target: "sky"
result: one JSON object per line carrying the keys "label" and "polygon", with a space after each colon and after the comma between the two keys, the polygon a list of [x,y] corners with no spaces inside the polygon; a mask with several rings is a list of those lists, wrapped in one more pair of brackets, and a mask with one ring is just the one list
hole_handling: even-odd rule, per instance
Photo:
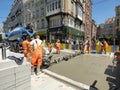
{"label": "sky", "polygon": [[[95,20],[97,25],[98,25],[105,22],[107,19],[115,16],[115,6],[116,6],[120,5],[120,0],[91,0],[93,1],[92,10],[92,19],[94,19]],[[15,1],[13,0],[0,0],[1,1],[0,4],[0,27],[4,26],[2,24],[2,22],[6,20],[6,18],[8,15],[10,11],[12,3]]]}
{"label": "sky", "polygon": [[120,0],[93,0],[92,11],[92,19],[94,19],[96,21],[97,25],[102,24],[100,23],[105,23],[105,22],[108,18],[115,17],[115,7],[119,5],[120,5]]}
{"label": "sky", "polygon": [[8,16],[9,13],[12,5],[14,1],[15,0],[0,0],[0,27],[4,26],[2,25],[3,21],[5,21],[7,16]]}

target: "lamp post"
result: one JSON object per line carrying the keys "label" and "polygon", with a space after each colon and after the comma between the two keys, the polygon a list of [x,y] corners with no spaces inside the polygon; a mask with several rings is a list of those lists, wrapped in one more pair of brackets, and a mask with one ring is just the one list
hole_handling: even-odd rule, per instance
{"label": "lamp post", "polygon": [[31,10],[29,9],[27,9],[28,13],[29,11],[31,15],[31,20],[33,16],[33,15]]}
{"label": "lamp post", "polygon": [[[29,11],[31,15],[31,20],[33,18],[33,14],[31,10],[29,9],[27,9],[28,13]],[[36,21],[34,24],[34,29],[36,29]],[[32,24],[33,24],[33,23],[32,22]]]}

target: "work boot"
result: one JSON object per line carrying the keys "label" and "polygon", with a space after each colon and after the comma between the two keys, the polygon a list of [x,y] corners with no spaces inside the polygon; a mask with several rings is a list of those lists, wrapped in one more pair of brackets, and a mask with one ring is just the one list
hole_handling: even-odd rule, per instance
{"label": "work boot", "polygon": [[31,69],[31,75],[34,75],[34,66],[32,66]]}
{"label": "work boot", "polygon": [[40,73],[40,67],[38,65],[37,70],[37,75],[41,74]]}

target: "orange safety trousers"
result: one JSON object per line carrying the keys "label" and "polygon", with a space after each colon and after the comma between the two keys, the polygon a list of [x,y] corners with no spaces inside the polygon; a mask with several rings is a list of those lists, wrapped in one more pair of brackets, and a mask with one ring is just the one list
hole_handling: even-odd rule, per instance
{"label": "orange safety trousers", "polygon": [[87,45],[87,50],[89,54],[91,50],[90,45]]}
{"label": "orange safety trousers", "polygon": [[56,43],[56,53],[60,53],[60,43]]}
{"label": "orange safety trousers", "polygon": [[[40,67],[42,64],[42,54],[43,50],[42,52],[42,46],[41,45],[37,45],[37,47],[32,53],[32,61],[31,62],[32,66],[38,65],[36,66]],[[39,48],[38,49],[38,47],[39,47]]]}

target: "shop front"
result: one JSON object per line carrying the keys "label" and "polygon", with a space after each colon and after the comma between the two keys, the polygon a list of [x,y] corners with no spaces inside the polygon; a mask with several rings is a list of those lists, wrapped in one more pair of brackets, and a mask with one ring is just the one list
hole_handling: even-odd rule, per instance
{"label": "shop front", "polygon": [[54,43],[59,39],[62,43],[65,43],[66,40],[71,39],[75,40],[78,39],[79,41],[80,38],[84,39],[84,32],[78,30],[67,26],[61,26],[63,27],[52,28],[48,29],[47,32],[48,41]]}
{"label": "shop front", "polygon": [[47,30],[43,30],[45,31],[39,31],[35,33],[38,34],[39,34],[41,39],[44,40],[46,40]]}

